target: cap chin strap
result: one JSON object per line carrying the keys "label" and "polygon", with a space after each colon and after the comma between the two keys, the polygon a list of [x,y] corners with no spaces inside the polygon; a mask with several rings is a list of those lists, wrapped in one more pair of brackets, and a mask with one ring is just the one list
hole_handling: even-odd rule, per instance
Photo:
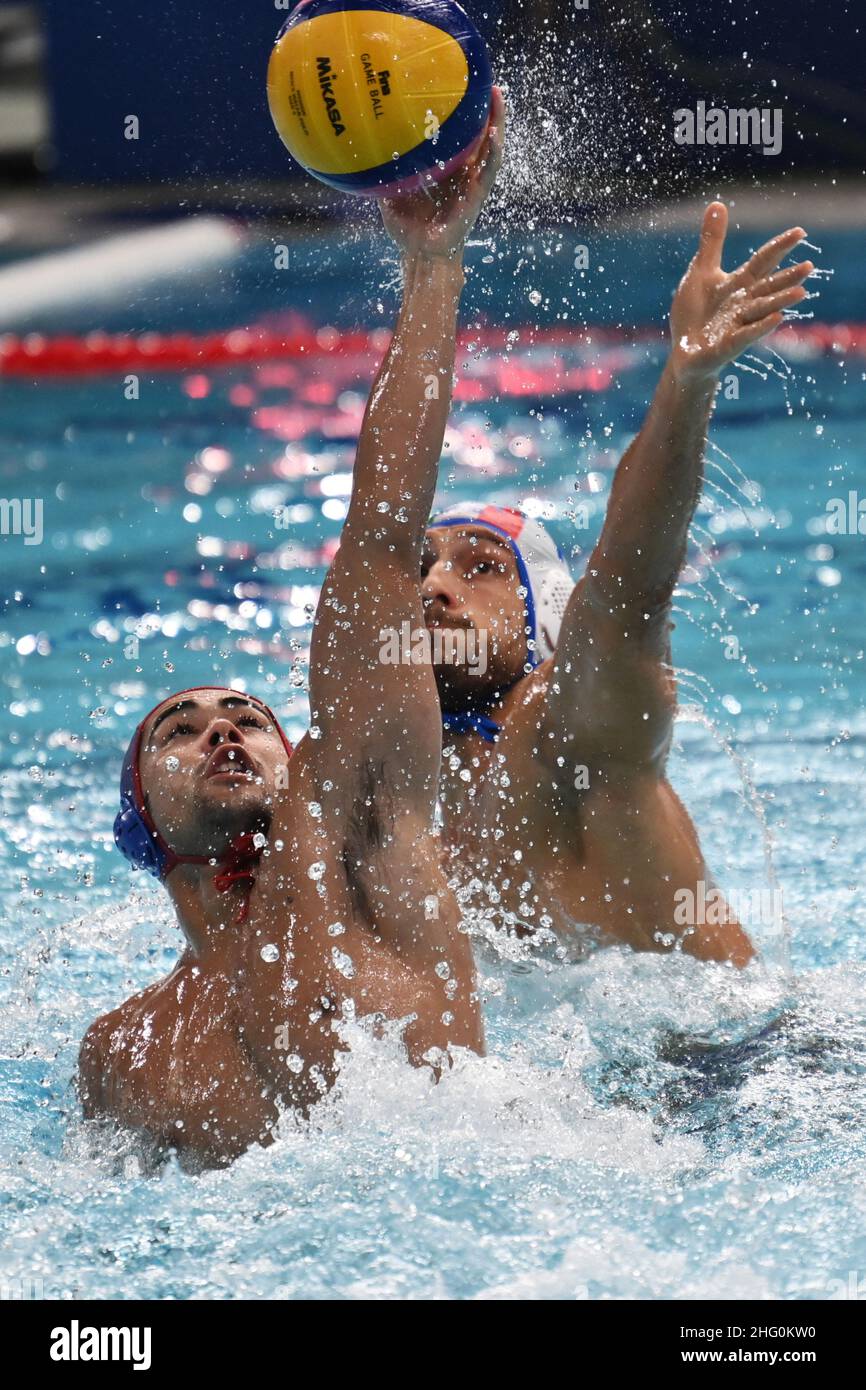
{"label": "cap chin strap", "polygon": [[501,730],[501,725],[486,713],[475,711],[462,711],[460,712],[443,714],[443,729],[446,734],[460,735],[471,732],[478,733],[485,742],[494,743]]}
{"label": "cap chin strap", "polygon": [[[160,841],[160,857],[148,865],[151,873],[162,881],[179,865],[209,865],[214,870],[213,881],[216,892],[230,892],[239,882],[247,885],[234,920],[236,924],[245,922],[249,913],[249,901],[264,847],[256,844],[257,836],[252,830],[242,830],[219,855],[181,855],[169,847],[155,828],[149,833]],[[136,808],[129,808],[124,815],[134,815],[147,834],[145,819]]]}
{"label": "cap chin strap", "polygon": [[245,883],[245,889],[234,924],[241,924],[247,920],[251,892],[256,880],[256,875],[265,846],[257,846],[256,841],[259,837],[251,831],[241,833],[233,839],[219,858],[217,870],[213,879],[214,887],[221,893],[229,892],[238,883]]}

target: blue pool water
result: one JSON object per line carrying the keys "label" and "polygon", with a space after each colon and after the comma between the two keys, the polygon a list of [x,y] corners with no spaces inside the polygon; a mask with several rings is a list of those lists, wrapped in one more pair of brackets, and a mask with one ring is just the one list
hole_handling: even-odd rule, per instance
{"label": "blue pool water", "polygon": [[[95,1157],[85,1145],[70,1084],[80,1035],[94,1017],[166,971],[178,942],[161,889],[129,874],[110,842],[119,760],[133,723],[166,691],[212,679],[251,687],[284,714],[291,736],[303,731],[310,615],[345,504],[355,421],[370,377],[341,374],[334,401],[317,401],[313,370],[142,377],[138,400],[126,400],[119,379],[66,383],[0,382],[0,495],[44,499],[44,543],[2,539],[0,843],[3,1288],[36,1280],[50,1297],[526,1297],[837,1297],[866,1272],[866,920],[861,881],[866,763],[864,687],[866,536],[826,534],[826,502],[865,485],[866,359],[842,351],[780,363],[764,350],[776,373],[739,375],[739,398],[720,400],[692,562],[679,595],[674,659],[685,675],[672,778],[693,813],[718,880],[733,890],[780,884],[788,928],[756,930],[764,960],[741,975],[688,960],[609,952],[566,966],[543,950],[479,941],[490,1056],[464,1060],[438,1088],[405,1065],[397,1048],[358,1035],[337,1088],[305,1127],[289,1121],[279,1143],[213,1175],[144,1177],[122,1140]],[[609,364],[607,389],[553,396],[546,350],[526,348],[528,324],[658,325],[690,248],[678,235],[598,237],[572,227],[473,244],[462,323],[515,327],[512,358],[540,373],[538,390],[456,407],[441,494],[549,502],[556,534],[578,567],[600,523],[614,464],[639,422],[661,360],[659,346],[571,349],[574,361]],[[291,271],[275,274],[271,243],[252,248],[230,272],[125,303],[100,318],[108,329],[216,329],[291,310],[336,327],[390,323],[395,301],[381,240],[363,229],[293,241]],[[820,318],[866,321],[866,277],[854,232],[822,236]],[[591,241],[593,274],[573,272],[575,244]],[[47,330],[94,326],[80,313],[34,325]],[[288,507],[289,529],[274,529],[274,508]],[[733,236],[732,259],[756,239]],[[467,351],[463,375],[484,369]]]}

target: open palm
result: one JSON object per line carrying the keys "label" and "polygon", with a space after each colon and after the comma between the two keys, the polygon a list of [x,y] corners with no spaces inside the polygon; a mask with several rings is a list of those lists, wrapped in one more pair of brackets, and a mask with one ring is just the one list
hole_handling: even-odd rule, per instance
{"label": "open palm", "polygon": [[721,264],[728,221],[726,205],[714,201],[705,211],[698,249],[675,293],[670,314],[673,364],[680,377],[712,375],[782,323],[783,311],[807,297],[802,283],[815,267],[809,260],[778,271],[779,263],[806,235],[801,227],[789,229],[764,244],[741,267],[727,274]]}

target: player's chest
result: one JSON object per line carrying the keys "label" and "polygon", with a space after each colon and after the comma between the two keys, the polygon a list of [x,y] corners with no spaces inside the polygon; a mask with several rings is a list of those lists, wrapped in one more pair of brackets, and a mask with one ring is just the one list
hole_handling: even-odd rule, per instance
{"label": "player's chest", "polygon": [[240,1100],[254,1098],[260,1088],[238,1037],[233,1001],[223,992],[188,997],[179,1001],[163,1001],[160,1009],[146,1009],[133,1016],[111,1041],[111,1085],[113,1105],[127,1124],[170,1132],[172,1124],[181,1130],[190,1114],[219,1116],[234,1110]]}
{"label": "player's chest", "polygon": [[586,803],[585,793],[576,793],[564,781],[568,769],[546,767],[523,740],[505,735],[491,746],[478,739],[465,739],[443,757],[440,804],[444,842],[450,850],[519,862],[531,845],[536,852],[529,857],[541,859],[548,848],[554,855],[580,859],[582,814]]}

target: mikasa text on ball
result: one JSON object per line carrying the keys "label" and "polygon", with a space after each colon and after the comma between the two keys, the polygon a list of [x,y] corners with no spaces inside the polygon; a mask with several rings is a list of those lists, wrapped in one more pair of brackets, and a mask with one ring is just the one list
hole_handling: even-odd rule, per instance
{"label": "mikasa text on ball", "polygon": [[484,43],[463,9],[453,0],[304,0],[293,9],[277,39],[268,68],[268,100],[275,127],[292,155],[315,177],[346,192],[380,196],[409,190],[450,173],[477,147],[486,125],[491,99],[492,74]]}

